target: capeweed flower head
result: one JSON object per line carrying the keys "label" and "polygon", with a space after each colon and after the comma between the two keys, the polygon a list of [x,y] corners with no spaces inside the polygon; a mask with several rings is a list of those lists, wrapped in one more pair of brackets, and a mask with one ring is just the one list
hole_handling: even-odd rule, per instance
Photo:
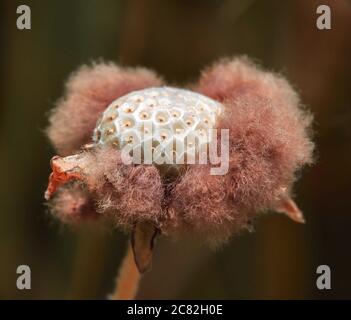
{"label": "capeweed flower head", "polygon": [[[297,173],[303,166],[312,162],[313,143],[310,138],[310,126],[312,118],[301,106],[298,96],[288,82],[279,75],[264,71],[244,57],[219,61],[203,71],[198,82],[189,90],[167,87],[159,76],[144,68],[123,68],[110,63],[101,63],[82,67],[68,79],[65,94],[51,113],[47,133],[58,154],[51,160],[52,172],[46,194],[52,212],[64,222],[75,223],[90,218],[111,220],[118,226],[131,232],[136,263],[141,273],[150,266],[151,251],[155,237],[160,234],[178,236],[185,232],[189,232],[200,237],[210,244],[222,243],[234,234],[250,228],[252,220],[260,213],[270,210],[285,213],[296,222],[304,222],[303,215],[291,198],[291,191]],[[200,163],[186,161],[197,157],[213,143],[219,145],[226,134],[227,168],[225,174],[215,175],[210,174],[211,161]],[[130,156],[128,164],[124,156],[125,149]],[[219,136],[210,132],[217,128]]]}

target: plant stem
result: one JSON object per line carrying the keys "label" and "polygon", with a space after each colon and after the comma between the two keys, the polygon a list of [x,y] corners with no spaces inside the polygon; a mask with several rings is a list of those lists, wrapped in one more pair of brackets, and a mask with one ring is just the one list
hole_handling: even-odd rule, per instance
{"label": "plant stem", "polygon": [[141,275],[138,270],[134,260],[134,256],[133,251],[131,245],[129,245],[125,258],[124,258],[117,277],[116,281],[116,285],[115,289],[113,293],[110,297],[110,299],[115,300],[133,300],[136,296],[139,285],[140,279],[141,279]]}

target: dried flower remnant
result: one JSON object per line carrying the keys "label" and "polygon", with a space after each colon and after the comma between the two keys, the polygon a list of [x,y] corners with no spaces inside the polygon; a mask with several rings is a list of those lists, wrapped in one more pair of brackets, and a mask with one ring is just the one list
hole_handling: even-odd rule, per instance
{"label": "dried flower remnant", "polygon": [[[211,244],[223,243],[234,234],[250,227],[252,220],[261,212],[272,210],[285,213],[296,222],[304,222],[303,216],[290,195],[297,173],[303,166],[312,162],[313,144],[310,137],[310,127],[312,116],[301,107],[297,94],[285,79],[278,75],[264,71],[245,58],[223,60],[205,70],[192,91],[162,86],[161,78],[146,69],[124,69],[111,64],[96,64],[91,67],[83,67],[71,77],[67,85],[65,96],[52,112],[48,134],[59,155],[53,158],[51,164],[53,170],[45,196],[49,202],[53,213],[66,222],[76,222],[89,217],[111,219],[118,226],[131,232],[133,258],[140,273],[150,269],[155,238],[160,234],[172,236],[190,232]],[[201,143],[206,147],[215,140],[219,144],[220,136],[207,135],[209,129],[229,129],[229,171],[226,175],[210,176],[210,164],[169,164],[165,159],[191,158],[199,156]],[[124,161],[123,151],[127,146],[132,155],[130,164]],[[154,156],[146,161],[136,162],[135,154],[139,156],[139,160],[146,160],[148,151]],[[123,271],[118,282],[125,285]],[[114,297],[120,297],[125,295],[115,294]],[[134,282],[139,277],[133,276]]]}

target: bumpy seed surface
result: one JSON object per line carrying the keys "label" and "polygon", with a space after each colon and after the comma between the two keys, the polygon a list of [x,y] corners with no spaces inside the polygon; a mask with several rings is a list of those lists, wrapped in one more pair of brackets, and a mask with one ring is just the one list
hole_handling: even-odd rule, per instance
{"label": "bumpy seed surface", "polygon": [[93,139],[96,144],[103,145],[108,144],[120,149],[127,148],[137,162],[144,159],[152,153],[152,163],[161,164],[165,163],[175,164],[186,162],[189,157],[196,157],[200,150],[207,150],[208,143],[212,140],[211,129],[215,128],[218,117],[224,109],[223,105],[209,98],[197,93],[187,90],[169,87],[155,87],[132,92],[115,100],[104,111],[94,131]]}

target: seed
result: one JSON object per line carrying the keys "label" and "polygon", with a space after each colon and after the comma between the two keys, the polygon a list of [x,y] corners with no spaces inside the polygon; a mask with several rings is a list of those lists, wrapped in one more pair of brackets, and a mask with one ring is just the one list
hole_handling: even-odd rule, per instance
{"label": "seed", "polygon": [[128,113],[132,113],[134,110],[134,108],[130,107],[129,107],[125,109],[125,112]]}
{"label": "seed", "polygon": [[141,114],[141,118],[145,119],[149,118],[149,116],[147,112],[142,112]]}
{"label": "seed", "polygon": [[144,100],[143,96],[135,96],[131,99],[133,100],[140,103],[141,102]]}
{"label": "seed", "polygon": [[116,115],[111,115],[107,118],[109,121],[113,121],[116,117]]}
{"label": "seed", "polygon": [[130,127],[132,124],[132,122],[128,120],[124,122],[124,126],[126,127]]}
{"label": "seed", "polygon": [[114,133],[114,129],[112,128],[106,130],[106,135],[112,135]]}

